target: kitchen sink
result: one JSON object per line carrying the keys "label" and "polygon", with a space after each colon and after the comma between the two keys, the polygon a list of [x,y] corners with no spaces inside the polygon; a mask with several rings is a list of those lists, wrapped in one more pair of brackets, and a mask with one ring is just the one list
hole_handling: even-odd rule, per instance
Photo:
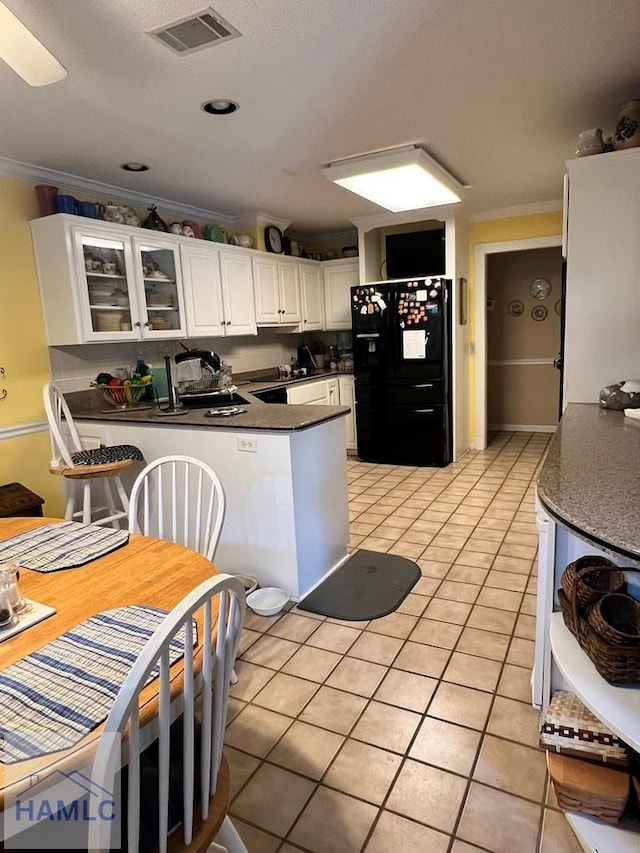
{"label": "kitchen sink", "polygon": [[249,405],[250,401],[236,392],[213,394],[209,393],[186,395],[181,395],[180,400],[186,408],[217,408],[237,404]]}

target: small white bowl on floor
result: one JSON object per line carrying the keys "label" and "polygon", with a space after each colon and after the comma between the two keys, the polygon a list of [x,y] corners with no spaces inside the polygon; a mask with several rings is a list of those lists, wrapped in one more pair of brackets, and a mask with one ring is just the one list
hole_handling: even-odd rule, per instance
{"label": "small white bowl on floor", "polygon": [[266,616],[270,616],[278,614],[288,601],[288,595],[284,590],[273,587],[265,587],[257,590],[249,594],[246,599],[246,603],[257,615]]}

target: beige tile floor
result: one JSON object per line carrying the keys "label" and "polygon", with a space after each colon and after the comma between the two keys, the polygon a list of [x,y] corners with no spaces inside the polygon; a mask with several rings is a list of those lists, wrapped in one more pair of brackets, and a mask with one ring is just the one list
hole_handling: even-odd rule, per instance
{"label": "beige tile floor", "polygon": [[362,624],[315,617],[294,607],[277,617],[247,616],[237,668],[240,681],[232,690],[226,741],[233,782],[232,818],[251,853],[359,853],[578,853],[580,849],[550,791],[544,756],[537,748],[539,714],[529,705],[535,614],[537,532],[534,513],[535,475],[548,441],[546,434],[498,433],[484,452],[472,453],[444,469],[395,467],[349,460],[351,547],[395,553],[417,560],[423,576],[395,614]]}

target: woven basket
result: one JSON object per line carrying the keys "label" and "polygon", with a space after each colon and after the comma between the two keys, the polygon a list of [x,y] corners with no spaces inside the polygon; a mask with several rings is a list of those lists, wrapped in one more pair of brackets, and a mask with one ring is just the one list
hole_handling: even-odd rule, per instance
{"label": "woven basket", "polygon": [[608,592],[620,592],[626,590],[626,582],[624,574],[613,562],[606,558],[594,555],[588,555],[577,559],[566,566],[561,579],[561,584],[567,598],[571,601],[574,588],[577,588],[578,605],[584,608]]}
{"label": "woven basket", "polygon": [[617,767],[629,767],[629,751],[626,745],[597,718],[591,712],[574,693],[566,691],[555,691],[542,721],[539,745],[543,749]]}
{"label": "woven basket", "polygon": [[548,769],[559,805],[562,809],[586,814],[611,824],[619,823],[628,801],[630,790],[630,778],[628,772],[552,753],[547,753]]}
{"label": "woven basket", "polygon": [[612,645],[621,646],[625,645],[640,646],[640,604],[627,594],[614,593],[605,595],[591,606],[586,613],[587,622],[604,640]]}
{"label": "woven basket", "polygon": [[562,590],[557,591],[565,624],[568,629],[576,638],[581,647],[593,663],[599,674],[608,682],[612,684],[633,683],[640,682],[640,645],[612,645],[602,638],[579,611],[574,588],[573,601],[569,601]]}

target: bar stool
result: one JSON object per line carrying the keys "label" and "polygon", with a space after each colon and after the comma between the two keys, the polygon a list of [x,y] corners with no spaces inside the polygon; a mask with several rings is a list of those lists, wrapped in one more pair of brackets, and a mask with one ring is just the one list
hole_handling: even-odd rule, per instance
{"label": "bar stool", "polygon": [[[69,407],[60,389],[53,383],[46,383],[43,390],[44,405],[49,425],[52,450],[52,457],[49,470],[52,474],[64,477],[67,488],[65,520],[80,520],[84,523],[109,524],[114,527],[119,527],[118,520],[128,517],[129,505],[128,497],[120,477],[121,471],[131,465],[134,460],[144,461],[141,451],[133,445],[102,446],[91,450],[83,450]],[[106,504],[92,506],[92,485],[98,481],[102,483]],[[76,496],[81,487],[82,493],[82,506],[76,510]],[[108,515],[95,518],[92,516],[106,511]],[[65,433],[69,436],[68,442]]]}

